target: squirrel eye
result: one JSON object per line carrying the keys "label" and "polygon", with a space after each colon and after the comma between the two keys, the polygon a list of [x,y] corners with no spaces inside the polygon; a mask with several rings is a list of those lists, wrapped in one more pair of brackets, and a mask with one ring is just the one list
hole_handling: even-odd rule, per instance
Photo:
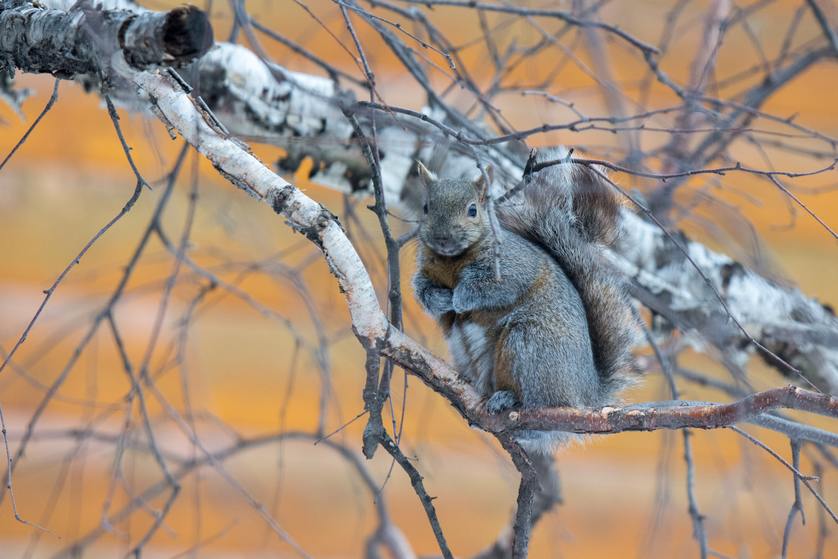
{"label": "squirrel eye", "polygon": [[428,212],[428,205],[426,202],[423,206],[423,210],[424,214],[427,214]]}
{"label": "squirrel eye", "polygon": [[476,217],[477,213],[477,207],[475,203],[472,203],[468,208],[467,213],[468,217]]}

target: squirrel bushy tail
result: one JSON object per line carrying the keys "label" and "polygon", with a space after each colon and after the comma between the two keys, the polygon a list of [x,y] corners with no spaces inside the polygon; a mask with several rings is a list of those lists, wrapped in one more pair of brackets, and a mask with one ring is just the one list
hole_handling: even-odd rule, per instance
{"label": "squirrel bushy tail", "polygon": [[[607,399],[630,382],[632,369],[631,349],[637,332],[636,320],[617,273],[609,268],[602,253],[603,249],[613,243],[618,233],[620,201],[610,185],[593,169],[582,164],[560,163],[535,172],[524,190],[497,207],[497,215],[504,227],[540,246],[555,258],[578,292],[584,304],[595,364],[602,388],[600,405],[607,403]],[[538,152],[536,162],[567,158],[568,152],[560,147]]]}

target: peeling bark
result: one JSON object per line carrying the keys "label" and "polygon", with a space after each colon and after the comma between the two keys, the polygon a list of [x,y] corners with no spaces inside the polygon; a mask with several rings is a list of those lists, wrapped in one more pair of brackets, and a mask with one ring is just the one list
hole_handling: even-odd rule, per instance
{"label": "peeling bark", "polygon": [[724,255],[713,251],[679,234],[681,244],[725,300],[730,310],[757,341],[800,371],[799,375],[778,364],[775,359],[750,346],[740,330],[729,320],[704,279],[689,263],[686,257],[660,229],[633,214],[625,213],[622,232],[613,257],[614,263],[646,293],[637,293],[641,302],[693,335],[689,340],[700,350],[708,343],[722,350],[725,357],[743,368],[755,350],[790,381],[838,395],[838,322],[832,309],[806,296],[798,289],[771,281]]}
{"label": "peeling bark", "polygon": [[213,42],[212,29],[205,14],[196,8],[185,6],[166,12],[135,12],[123,9],[101,10],[82,5],[71,11],[45,9],[39,4],[22,0],[3,0],[0,4],[0,72],[11,76],[16,68],[28,73],[48,73],[60,78],[84,77],[98,82],[108,71],[107,65],[116,53],[121,53],[128,64],[137,69],[144,69],[156,65],[182,65],[190,62],[207,51]]}

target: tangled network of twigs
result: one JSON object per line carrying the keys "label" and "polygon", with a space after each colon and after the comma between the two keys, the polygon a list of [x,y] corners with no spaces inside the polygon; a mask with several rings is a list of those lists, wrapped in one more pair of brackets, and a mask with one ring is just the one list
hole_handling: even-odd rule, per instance
{"label": "tangled network of twigs", "polygon": [[[1,174],[56,105],[72,79],[100,95],[135,182],[121,209],[92,235],[44,291],[42,302],[14,338],[0,345],[0,382],[22,378],[39,396],[21,423],[9,421],[15,391],[0,383],[0,415],[7,466],[1,498],[30,533],[26,557],[48,546],[59,557],[88,553],[108,537],[121,537],[127,554],[137,557],[166,538],[171,511],[192,506],[200,518],[200,475],[210,470],[239,496],[277,537],[286,553],[311,556],[275,510],[245,484],[225,463],[253,449],[299,441],[323,445],[350,466],[375,503],[376,525],[363,544],[367,558],[417,556],[388,507],[385,486],[396,467],[408,476],[443,557],[456,556],[405,435],[408,376],[416,377],[508,455],[521,477],[515,509],[508,525],[477,557],[526,557],[534,525],[562,500],[553,466],[535,465],[514,440],[518,429],[562,430],[590,434],[680,429],[689,516],[699,557],[720,556],[700,504],[693,441],[694,429],[729,429],[787,469],[793,493],[776,553],[786,557],[808,498],[818,510],[814,551],[823,558],[835,517],[823,475],[836,467],[838,436],[822,422],[838,413],[838,322],[832,310],[776,276],[748,213],[764,194],[781,196],[788,228],[809,219],[834,248],[836,232],[809,201],[832,192],[838,140],[794,115],[772,113],[764,107],[813,68],[836,63],[838,40],[825,0],[810,0],[789,6],[763,0],[741,4],[712,0],[698,8],[683,0],[661,9],[655,33],[615,23],[620,2],[573,0],[555,8],[533,3],[445,0],[335,0],[316,5],[295,0],[271,8],[303,17],[335,51],[327,57],[307,40],[280,30],[243,0],[153,12],[129,0],[1,0],[0,5],[0,65],[4,75],[49,73],[56,77],[49,101],[0,164]],[[575,146],[566,158],[537,165],[588,165],[626,200],[620,239],[607,258],[626,278],[646,331],[638,362],[666,387],[665,401],[593,410],[543,409],[488,416],[481,395],[429,349],[435,336],[406,300],[402,254],[412,241],[417,159],[446,176],[475,176],[495,167],[494,203],[504,203],[534,172],[531,148],[563,142]],[[192,333],[208,309],[230,297],[279,327],[290,351],[275,365],[289,382],[278,406],[281,426],[273,433],[248,437],[195,405]],[[205,197],[199,158],[206,158],[222,178],[265,205],[247,211],[279,214],[298,237],[263,259],[239,259],[221,250],[195,249],[196,216]],[[50,339],[39,325],[51,304],[94,247],[150,197],[154,204],[104,303]],[[52,513],[73,468],[82,468],[91,447],[107,451],[111,464],[98,522],[71,538],[51,532]],[[118,109],[142,113],[182,141],[164,178],[153,182],[135,160]],[[62,441],[62,464],[41,519],[24,514],[13,480],[26,472],[33,445]],[[127,384],[117,400],[65,396],[65,383],[106,344],[115,354]],[[350,341],[361,356],[353,368],[364,371],[359,413],[348,420],[339,414],[334,383],[336,349]],[[288,429],[286,423],[298,371],[307,367],[317,372],[316,423],[310,430]],[[132,349],[122,308],[136,293],[154,292],[157,303],[140,352]],[[254,277],[297,297],[305,313],[286,312],[246,288]],[[330,271],[340,288],[346,313],[337,317],[310,278]],[[343,208],[327,207],[296,183],[304,170],[313,182],[342,193]],[[152,246],[161,245],[167,267],[153,282],[136,285],[137,270],[154,257]],[[74,338],[58,371],[38,372],[38,358]],[[48,428],[50,414],[65,404],[82,410],[74,425]],[[745,428],[777,432],[788,440],[790,459]],[[690,366],[689,352],[702,353],[726,371],[721,377]],[[127,470],[132,455],[147,457],[149,478],[136,485]],[[198,555],[233,526],[195,539],[180,556]],[[282,148],[274,166],[265,165],[246,143]],[[744,43],[751,51],[732,72],[718,63]],[[5,76],[0,84],[4,98],[18,108],[25,95]],[[682,400],[685,386],[715,392],[718,402]],[[391,458],[382,480],[368,465],[379,447]],[[689,31],[698,35],[685,68],[679,37]],[[536,104],[550,117],[539,123],[519,107]],[[176,217],[172,201],[185,183],[185,209]],[[758,27],[779,12],[786,17],[765,34]],[[347,439],[344,428],[364,424],[363,434]],[[196,487],[190,504],[184,504],[186,482]],[[449,22],[469,21],[467,37]],[[140,532],[125,529],[142,516]],[[217,432],[233,433],[219,447]],[[565,86],[568,73],[579,83]],[[362,215],[366,204],[376,219]]]}

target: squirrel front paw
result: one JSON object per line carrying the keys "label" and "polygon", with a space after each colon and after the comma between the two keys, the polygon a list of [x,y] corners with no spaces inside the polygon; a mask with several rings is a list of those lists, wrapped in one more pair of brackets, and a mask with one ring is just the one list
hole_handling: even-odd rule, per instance
{"label": "squirrel front paw", "polygon": [[452,301],[452,307],[455,312],[459,314],[463,314],[472,309],[466,303],[471,301],[465,294],[463,289],[458,289],[453,292]]}
{"label": "squirrel front paw", "polygon": [[466,282],[461,281],[453,291],[452,304],[453,310],[458,314],[463,314],[477,309],[486,307],[484,299],[486,295],[485,290],[481,291],[479,287],[476,289],[471,285]]}
{"label": "squirrel front paw", "polygon": [[486,406],[488,412],[494,415],[499,414],[516,406],[518,402],[513,392],[506,390],[498,390],[489,399]]}
{"label": "squirrel front paw", "polygon": [[453,310],[452,299],[453,293],[451,289],[439,287],[428,287],[423,293],[421,299],[424,306],[431,312],[435,314],[443,314]]}

